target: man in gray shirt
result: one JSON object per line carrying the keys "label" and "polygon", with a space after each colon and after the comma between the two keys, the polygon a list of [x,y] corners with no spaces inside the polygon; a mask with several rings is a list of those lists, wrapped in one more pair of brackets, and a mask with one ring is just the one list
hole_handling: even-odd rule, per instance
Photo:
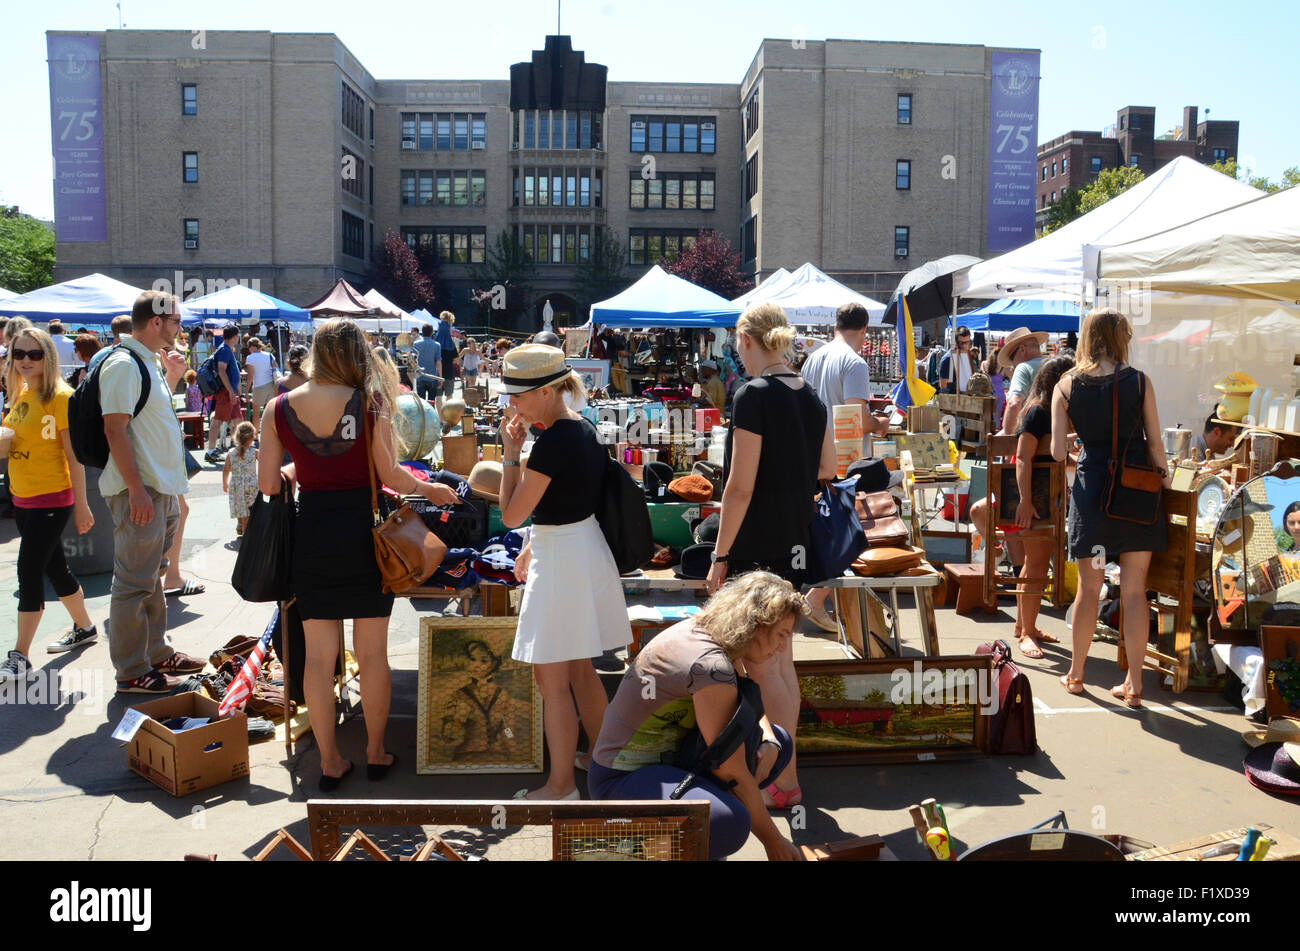
{"label": "man in gray shirt", "polygon": [[435,338],[433,324],[427,323],[421,326],[421,337],[412,345],[417,357],[418,375],[416,381],[416,391],[418,396],[427,400],[433,400],[440,410],[442,400],[441,387],[442,379],[440,375],[442,347]]}
{"label": "man in gray shirt", "polygon": [[[863,458],[870,456],[869,435],[886,435],[889,427],[889,419],[872,416],[867,410],[871,393],[869,367],[861,355],[869,319],[868,311],[861,304],[849,303],[837,309],[835,337],[830,343],[814,351],[804,363],[801,372],[805,380],[815,390],[827,409],[827,422],[833,433],[833,407],[837,405],[857,405],[862,407],[864,433],[862,451]],[[811,619],[820,627],[830,632],[838,632],[838,628],[824,607],[830,592],[827,588],[813,588],[807,596]]]}

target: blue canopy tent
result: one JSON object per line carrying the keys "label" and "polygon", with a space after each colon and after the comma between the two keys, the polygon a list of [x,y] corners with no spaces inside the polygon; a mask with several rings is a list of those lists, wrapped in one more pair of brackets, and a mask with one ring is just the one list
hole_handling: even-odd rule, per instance
{"label": "blue canopy tent", "polygon": [[1080,307],[1077,302],[1062,300],[1045,300],[1004,298],[990,303],[966,314],[957,316],[956,322],[968,327],[973,331],[1008,331],[1024,326],[1031,330],[1057,333],[1078,332],[1080,318]]}
{"label": "blue canopy tent", "polygon": [[182,325],[190,328],[203,320],[207,324],[214,318],[218,319],[225,318],[224,323],[237,322],[241,318],[250,318],[262,321],[283,321],[292,325],[311,326],[311,313],[305,309],[242,285],[233,285],[204,296],[190,299],[184,303],[191,316],[183,318]]}
{"label": "blue canopy tent", "polygon": [[657,264],[633,285],[614,297],[591,305],[591,321],[595,324],[624,328],[684,328],[733,327],[744,309],[714,293],[664,271]]}
{"label": "blue canopy tent", "polygon": [[0,317],[24,316],[37,323],[57,319],[73,327],[95,324],[107,324],[115,315],[130,314],[136,298],[144,291],[99,273],[93,274],[38,289],[0,302]]}

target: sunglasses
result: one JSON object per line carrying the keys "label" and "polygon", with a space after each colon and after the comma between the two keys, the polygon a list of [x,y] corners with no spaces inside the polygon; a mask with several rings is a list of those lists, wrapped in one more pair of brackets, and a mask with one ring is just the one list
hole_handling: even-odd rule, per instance
{"label": "sunglasses", "polygon": [[14,361],[19,361],[28,360],[38,362],[44,360],[45,355],[42,349],[37,349],[29,351],[16,348],[11,348],[10,352]]}

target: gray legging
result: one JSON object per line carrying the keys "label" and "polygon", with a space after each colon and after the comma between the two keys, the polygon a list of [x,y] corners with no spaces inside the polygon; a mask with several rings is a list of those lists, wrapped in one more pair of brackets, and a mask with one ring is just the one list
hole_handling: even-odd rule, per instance
{"label": "gray legging", "polygon": [[[594,800],[667,800],[688,774],[686,770],[669,765],[646,766],[631,772],[608,768],[592,761],[588,773],[588,792]],[[725,790],[713,778],[697,777],[682,798],[689,800],[704,800],[710,803],[709,836],[709,860],[719,860],[738,851],[749,837],[752,820],[747,808],[733,793]],[[769,774],[759,785],[764,788],[787,767],[793,757],[794,747],[792,737],[781,727],[773,724],[772,728],[780,744],[777,759]]]}

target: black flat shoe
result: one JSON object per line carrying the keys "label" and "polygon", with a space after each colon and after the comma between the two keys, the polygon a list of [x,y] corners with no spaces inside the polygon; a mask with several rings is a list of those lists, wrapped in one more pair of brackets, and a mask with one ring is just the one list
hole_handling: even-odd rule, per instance
{"label": "black flat shoe", "polygon": [[322,792],[333,792],[339,787],[340,783],[348,777],[353,771],[354,765],[350,760],[347,767],[343,773],[337,777],[333,777],[322,774],[319,783],[319,790]]}
{"label": "black flat shoe", "polygon": [[379,781],[384,779],[387,775],[390,769],[397,764],[398,760],[396,754],[390,753],[392,760],[389,764],[367,764],[367,779],[371,781]]}

